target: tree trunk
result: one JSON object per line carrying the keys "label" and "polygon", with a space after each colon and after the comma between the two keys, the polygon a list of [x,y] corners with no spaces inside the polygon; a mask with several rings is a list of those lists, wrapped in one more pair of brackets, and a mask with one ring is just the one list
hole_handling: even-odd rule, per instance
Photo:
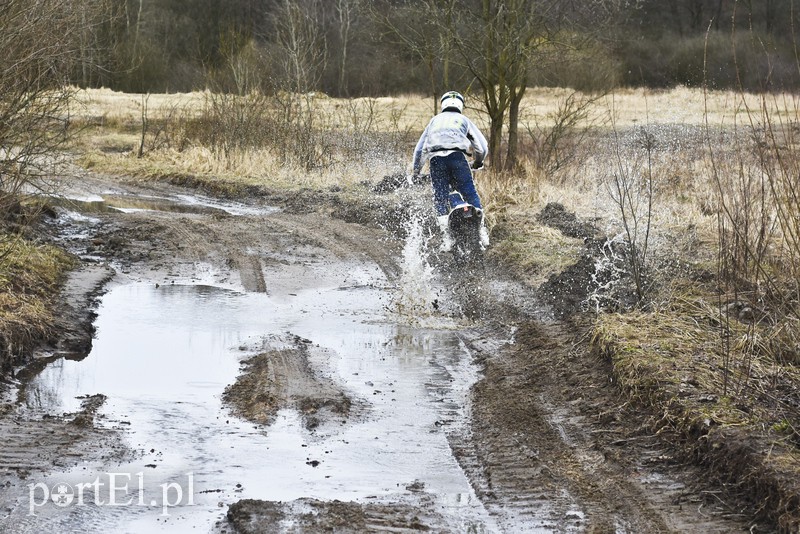
{"label": "tree trunk", "polygon": [[504,96],[506,88],[496,65],[492,60],[495,56],[497,37],[493,24],[494,16],[493,6],[491,0],[482,0],[482,17],[486,24],[488,29],[485,39],[484,48],[485,57],[490,59],[486,64],[484,77],[481,81],[484,92],[485,107],[490,116],[490,127],[488,143],[489,147],[489,158],[495,168],[502,169],[502,133],[505,114],[505,100]]}
{"label": "tree trunk", "polygon": [[81,84],[83,88],[89,87],[88,70],[89,61],[88,52],[90,45],[88,42],[89,38],[89,26],[86,19],[86,6],[82,6],[81,12],[82,26],[84,30],[81,32],[80,45],[81,80]]}
{"label": "tree trunk", "polygon": [[337,0],[336,7],[339,25],[339,35],[341,43],[341,53],[339,69],[338,91],[341,96],[346,96],[348,93],[346,85],[347,61],[347,55],[350,36],[350,30],[352,22],[353,10],[358,7],[351,4],[352,0]]}
{"label": "tree trunk", "polygon": [[449,57],[450,53],[450,49],[449,40],[445,37],[441,43],[441,47],[443,51],[442,56],[442,78],[444,87],[448,89],[445,90],[450,90],[450,78],[449,74],[450,66],[450,61]]}
{"label": "tree trunk", "polygon": [[433,110],[433,115],[436,115],[439,111],[438,101],[438,97],[436,89],[436,85],[434,71],[434,59],[433,55],[429,55],[428,62],[429,74],[431,85],[431,90]]}
{"label": "tree trunk", "polygon": [[502,138],[503,120],[503,113],[491,115],[489,138],[488,142],[489,148],[489,153],[488,157],[491,162],[493,167],[498,169],[502,168],[502,157],[501,152],[502,146],[501,142]]}
{"label": "tree trunk", "polygon": [[138,62],[138,44],[140,32],[140,28],[142,12],[143,8],[143,0],[139,0],[139,5],[137,14],[136,18],[134,39],[133,48],[133,61]]}
{"label": "tree trunk", "polygon": [[508,143],[507,154],[504,169],[510,171],[515,169],[518,163],[518,129],[520,105],[526,89],[527,80],[523,80],[520,86],[516,89],[511,101],[509,109]]}

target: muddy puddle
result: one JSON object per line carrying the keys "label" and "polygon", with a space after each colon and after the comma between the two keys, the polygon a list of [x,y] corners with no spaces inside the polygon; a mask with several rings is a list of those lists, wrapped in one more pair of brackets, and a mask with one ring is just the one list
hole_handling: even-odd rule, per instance
{"label": "muddy puddle", "polygon": [[50,204],[74,213],[79,213],[83,215],[146,212],[150,211],[183,214],[222,215],[264,215],[276,211],[278,208],[264,207],[255,207],[240,203],[219,201],[215,199],[197,195],[179,194],[168,196],[162,196],[125,194],[116,192],[110,192],[99,195],[56,195],[47,197]]}
{"label": "muddy puddle", "polygon": [[[53,415],[76,412],[88,396],[103,394],[106,398],[95,424],[120,429],[138,457],[123,464],[89,463],[36,480],[26,503],[31,512],[20,518],[17,531],[205,532],[224,519],[229,504],[246,498],[285,502],[303,498],[423,506],[441,520],[441,527],[456,531],[496,530],[450,450],[447,434],[465,424],[468,390],[478,377],[454,324],[426,328],[403,324],[392,310],[392,293],[379,269],[356,264],[317,264],[294,269],[291,281],[266,295],[210,285],[137,283],[117,284],[103,297],[96,322],[98,332],[91,354],[82,361],[59,360],[49,365],[22,393],[24,411]],[[236,418],[222,400],[224,389],[236,381],[241,362],[269,346],[274,349],[299,340],[309,346],[308,363],[314,374],[335,385],[352,404],[348,415],[333,415],[312,428],[298,407],[282,407],[267,426]]]}

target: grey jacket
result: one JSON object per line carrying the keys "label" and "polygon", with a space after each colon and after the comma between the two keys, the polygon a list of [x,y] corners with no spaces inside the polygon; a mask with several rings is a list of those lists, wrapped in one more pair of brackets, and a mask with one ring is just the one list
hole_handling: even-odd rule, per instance
{"label": "grey jacket", "polygon": [[444,156],[456,151],[467,153],[471,150],[475,161],[482,162],[488,150],[488,145],[485,137],[470,119],[460,113],[453,111],[444,111],[433,117],[423,132],[415,148],[413,163],[413,174],[419,174],[425,163],[433,156]]}

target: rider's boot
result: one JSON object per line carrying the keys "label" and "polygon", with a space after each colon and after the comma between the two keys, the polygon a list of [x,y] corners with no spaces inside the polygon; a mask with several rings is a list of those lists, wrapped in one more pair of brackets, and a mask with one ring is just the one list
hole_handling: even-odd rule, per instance
{"label": "rider's boot", "polygon": [[453,245],[453,242],[449,227],[449,215],[442,215],[437,217],[437,225],[438,225],[442,235],[442,242],[440,248],[441,252],[446,252],[450,251]]}
{"label": "rider's boot", "polygon": [[487,228],[485,224],[485,219],[482,215],[481,222],[479,230],[479,234],[480,244],[483,250],[489,247],[490,242],[489,233]]}

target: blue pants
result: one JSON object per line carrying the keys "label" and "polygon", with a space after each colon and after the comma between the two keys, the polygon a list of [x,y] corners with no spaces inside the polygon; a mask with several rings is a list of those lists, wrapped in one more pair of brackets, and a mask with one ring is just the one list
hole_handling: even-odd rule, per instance
{"label": "blue pants", "polygon": [[450,209],[448,198],[451,185],[463,196],[464,200],[477,208],[483,209],[474,184],[471,170],[464,154],[460,152],[454,152],[445,156],[433,156],[430,161],[430,173],[434,194],[434,204],[439,215],[446,215]]}

